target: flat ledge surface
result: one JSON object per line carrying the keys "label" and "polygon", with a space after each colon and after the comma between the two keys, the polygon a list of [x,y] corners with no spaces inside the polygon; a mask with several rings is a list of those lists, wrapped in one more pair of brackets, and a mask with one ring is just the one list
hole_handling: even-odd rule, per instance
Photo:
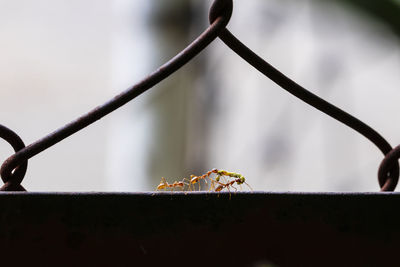
{"label": "flat ledge surface", "polygon": [[157,265],[192,266],[262,266],[266,263],[272,263],[276,266],[399,266],[397,256],[400,237],[399,193],[381,193],[375,192],[352,193],[253,192],[222,193],[200,192],[160,192],[126,193],[93,192],[83,193],[44,193],[34,192],[11,193],[0,193],[0,248],[4,262],[10,261],[17,264],[31,264],[36,262],[66,266],[86,265],[91,266],[153,266]]}

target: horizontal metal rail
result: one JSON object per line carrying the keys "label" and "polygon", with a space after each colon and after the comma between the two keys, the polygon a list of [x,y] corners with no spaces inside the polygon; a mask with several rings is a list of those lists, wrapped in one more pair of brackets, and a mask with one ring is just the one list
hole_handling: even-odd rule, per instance
{"label": "horizontal metal rail", "polygon": [[400,214],[396,212],[400,204],[400,193],[277,193],[174,193],[129,193],[125,194],[107,193],[56,194],[50,193],[6,193],[0,194],[0,250],[2,254],[2,264],[10,263],[14,266],[24,264],[46,266],[284,266],[398,266],[398,241],[400,237]]}

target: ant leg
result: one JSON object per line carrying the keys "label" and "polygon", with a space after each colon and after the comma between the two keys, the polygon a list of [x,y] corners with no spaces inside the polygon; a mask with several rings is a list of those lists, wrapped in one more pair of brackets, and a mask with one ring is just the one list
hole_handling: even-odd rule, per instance
{"label": "ant leg", "polygon": [[227,189],[229,193],[229,200],[231,200],[231,192],[229,188],[229,184],[227,187]]}
{"label": "ant leg", "polygon": [[242,184],[239,185],[240,191],[244,191],[243,190]]}
{"label": "ant leg", "polygon": [[191,183],[192,187],[193,187],[193,191],[197,191],[196,187],[196,183],[198,182],[193,182],[195,183]]}
{"label": "ant leg", "polygon": [[232,186],[235,190],[234,194],[235,193],[236,194],[238,190],[237,189],[236,187],[232,185]]}
{"label": "ant leg", "polygon": [[207,182],[207,178],[210,176],[207,176],[203,177],[204,182],[207,184],[209,184]]}
{"label": "ant leg", "polygon": [[[198,179],[194,179],[198,176],[192,175],[190,175],[189,183],[190,185],[190,190],[192,191],[195,191],[195,186],[194,184],[198,182]],[[193,190],[192,190],[192,186],[193,186]]]}
{"label": "ant leg", "polygon": [[252,191],[254,191],[250,185],[248,183],[244,182],[250,189]]}
{"label": "ant leg", "polygon": [[221,176],[222,180],[222,183],[221,184],[225,186],[223,187],[226,187],[228,189],[229,180],[224,176]]}
{"label": "ant leg", "polygon": [[209,191],[214,191],[215,189],[215,185],[216,181],[214,179],[210,178],[210,184]]}
{"label": "ant leg", "polygon": [[[184,190],[186,195],[189,190],[190,192],[190,180],[188,184],[187,182],[185,181],[189,179],[185,178],[183,178],[182,182],[183,186],[182,185],[182,190],[183,192]],[[185,190],[185,186],[189,187],[186,189],[188,190]]]}
{"label": "ant leg", "polygon": [[197,182],[198,186],[198,191],[201,191],[201,182],[199,181]]}
{"label": "ant leg", "polygon": [[220,182],[213,179],[212,180],[212,184],[213,188],[212,186],[212,191],[222,191],[218,189],[220,186],[224,186],[225,185]]}
{"label": "ant leg", "polygon": [[185,185],[188,186],[188,191],[190,188],[190,180],[188,184],[188,182],[185,182],[189,180],[187,178],[183,178],[182,181],[183,184],[182,191],[185,191]]}
{"label": "ant leg", "polygon": [[196,187],[196,183],[198,182],[191,182],[191,186],[193,187],[193,191],[197,191]]}
{"label": "ant leg", "polygon": [[231,187],[235,189],[235,192],[237,192],[237,188],[235,186],[234,187],[232,183]]}
{"label": "ant leg", "polygon": [[185,177],[182,181],[184,184],[185,185],[187,186],[187,190],[185,190],[184,186],[183,188],[183,191],[187,191],[191,191],[191,187],[190,180],[186,178]]}

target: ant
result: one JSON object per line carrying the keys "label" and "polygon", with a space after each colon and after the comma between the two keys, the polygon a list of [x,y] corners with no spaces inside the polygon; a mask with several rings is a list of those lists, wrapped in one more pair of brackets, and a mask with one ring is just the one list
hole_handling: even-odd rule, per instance
{"label": "ant", "polygon": [[227,176],[229,177],[241,179],[244,181],[244,176],[238,173],[230,172],[223,170],[222,170],[215,169],[215,168],[200,176],[196,176],[192,175],[190,177],[190,185],[194,185],[194,184],[199,182],[202,179],[204,179],[208,177],[213,173],[217,175],[215,179],[215,180],[210,178],[211,182],[211,190],[214,189],[214,185],[215,183],[219,183],[221,177]]}
{"label": "ant", "polygon": [[219,182],[219,181],[216,183],[220,184],[215,188],[215,192],[220,192],[225,188],[228,190],[229,194],[229,199],[231,199],[231,192],[229,188],[231,187],[235,189],[236,192],[237,190],[238,189],[234,186],[235,182],[236,184],[241,186],[243,183],[247,185],[250,189],[251,191],[252,189],[249,184],[248,185],[245,181],[245,178],[242,176],[241,178],[237,178],[233,180],[226,183]]}
{"label": "ant", "polygon": [[189,185],[186,182],[182,181],[176,181],[172,184],[170,184],[166,181],[164,177],[162,177],[161,180],[160,184],[158,185],[156,190],[160,190],[168,188],[179,188],[183,189],[185,185]]}
{"label": "ant", "polygon": [[[251,188],[245,181],[244,176],[238,173],[230,172],[223,170],[213,169],[200,176],[191,175],[189,179],[185,178],[181,181],[176,181],[172,184],[170,184],[166,181],[164,177],[161,178],[161,181],[156,190],[160,190],[170,188],[174,189],[177,188],[181,188],[183,191],[186,184],[191,192],[193,186],[197,183],[203,179],[207,183],[206,177],[211,180],[210,191],[219,192],[226,188],[229,192],[229,188],[231,187],[237,190],[234,184],[241,185],[244,183],[251,189]],[[229,178],[234,178],[236,179],[227,182],[225,177]],[[217,174],[216,175],[215,179],[209,177],[213,174]],[[222,177],[224,182],[220,182]],[[216,188],[215,185],[219,185]],[[200,190],[200,184],[199,187]]]}
{"label": "ant", "polygon": [[246,184],[250,189],[252,189],[245,181],[245,179],[242,175],[242,177],[235,179],[226,183],[218,182],[219,185],[215,188],[215,192],[219,192],[223,190],[226,187],[229,192],[229,187],[232,187],[237,191],[236,187],[232,186],[236,183],[238,185]]}
{"label": "ant", "polygon": [[[218,170],[217,169],[213,169],[204,174],[200,176],[191,175],[190,178],[191,178],[190,181],[190,185],[194,185],[194,184],[199,182],[202,179],[207,182],[205,179],[210,176],[210,175],[214,173],[218,173]],[[211,178],[212,182],[212,187],[213,185],[213,181]],[[200,189],[200,186],[199,187]]]}

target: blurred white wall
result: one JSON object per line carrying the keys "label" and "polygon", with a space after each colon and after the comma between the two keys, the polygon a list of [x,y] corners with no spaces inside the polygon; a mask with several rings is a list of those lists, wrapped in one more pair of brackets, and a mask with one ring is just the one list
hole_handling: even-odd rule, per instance
{"label": "blurred white wall", "polygon": [[[148,189],[146,166],[146,154],[151,143],[151,134],[154,121],[154,112],[149,106],[149,95],[153,92],[148,92],[134,100],[134,104],[128,104],[117,111],[118,115],[111,117],[106,131],[108,135],[105,171],[107,177],[106,191],[121,191],[144,190]],[[148,19],[153,1],[142,1],[118,0],[113,2],[112,13],[113,17],[112,26],[112,46],[111,53],[112,57],[111,72],[113,93],[118,94],[123,89],[127,88],[141,80],[156,68],[154,53],[157,49],[158,44],[154,42],[154,37],[148,24]]]}
{"label": "blurred white wall", "polygon": [[[18,133],[27,145],[72,120],[113,96],[110,89],[112,79],[111,54],[112,34],[111,30],[112,14],[112,1],[76,0],[67,1],[55,0],[40,0],[36,1],[22,0],[0,0],[0,122]],[[85,191],[105,189],[105,174],[104,170],[107,134],[107,120],[104,120],[60,143],[30,160],[27,173],[23,184],[29,191]],[[5,159],[12,151],[9,145],[0,141],[0,158]]]}

